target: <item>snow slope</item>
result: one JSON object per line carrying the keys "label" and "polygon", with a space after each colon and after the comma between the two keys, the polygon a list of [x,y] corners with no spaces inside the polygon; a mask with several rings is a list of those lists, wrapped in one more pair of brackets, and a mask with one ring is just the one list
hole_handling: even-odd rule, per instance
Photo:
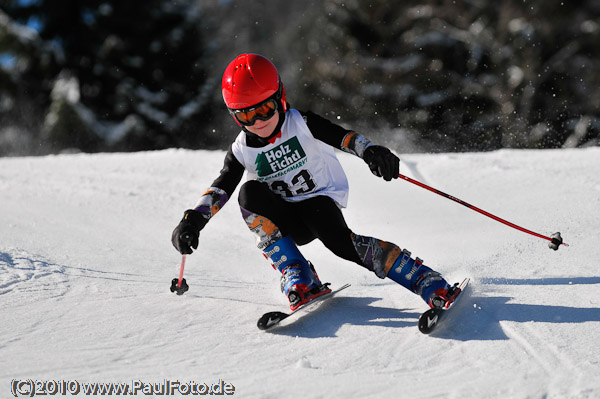
{"label": "snow slope", "polygon": [[234,198],[202,232],[199,250],[188,258],[185,275],[191,290],[181,297],[168,292],[171,279],[178,276],[180,257],[170,244],[170,234],[185,209],[192,207],[220,170],[224,152],[172,150],[130,154],[69,155],[0,159],[0,397],[9,397],[13,379],[29,379],[88,382],[160,383],[167,380],[213,384],[221,380],[234,385],[236,398],[600,398],[600,308],[600,148],[569,150],[527,151],[508,150],[472,154],[403,155],[401,172],[519,225],[546,235],[559,231],[570,246],[552,252],[545,241],[510,228],[405,181],[387,183],[372,176],[362,161],[347,154],[338,154],[347,171],[351,189],[349,208],[344,211],[350,227],[356,232],[393,241],[455,281],[469,275],[473,282],[450,327],[433,337],[419,334],[415,321],[426,305],[414,294],[351,263],[335,258],[318,242],[303,247],[304,254],[315,263],[321,279],[335,284],[352,283],[352,287],[297,323],[268,334],[257,330],[255,324],[262,312],[286,308],[277,273],[264,260],[242,220]]}

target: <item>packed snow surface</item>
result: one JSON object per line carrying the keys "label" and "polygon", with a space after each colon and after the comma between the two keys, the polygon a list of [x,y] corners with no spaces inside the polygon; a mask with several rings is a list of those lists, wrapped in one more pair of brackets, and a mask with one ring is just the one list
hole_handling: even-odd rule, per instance
{"label": "packed snow surface", "polygon": [[315,265],[322,281],[353,286],[298,321],[269,333],[257,330],[256,321],[265,311],[286,310],[286,302],[279,290],[279,277],[261,254],[240,215],[236,194],[202,231],[198,251],[188,257],[184,275],[191,289],[180,297],[168,291],[172,279],[178,276],[181,257],[171,246],[170,235],[185,210],[193,206],[220,171],[224,152],[173,150],[128,154],[67,155],[0,159],[0,396],[7,399],[20,380],[163,384],[174,382],[211,386],[220,382],[237,398],[600,398],[600,148],[533,151],[503,150],[489,153],[401,155],[402,173],[521,226],[547,236],[559,230],[568,246],[553,252],[545,240],[520,232],[406,181],[386,182],[373,176],[362,160],[347,154],[338,155],[347,172],[351,188],[346,220],[354,232],[391,241],[406,249],[454,282],[470,276],[471,285],[443,330],[433,337],[420,334],[416,319],[427,306],[415,294],[352,263],[337,258],[316,241],[301,249]]}

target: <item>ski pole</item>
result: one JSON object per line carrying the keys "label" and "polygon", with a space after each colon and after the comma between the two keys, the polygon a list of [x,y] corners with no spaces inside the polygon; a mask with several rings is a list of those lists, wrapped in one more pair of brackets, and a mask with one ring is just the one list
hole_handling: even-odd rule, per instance
{"label": "ski pole", "polygon": [[182,259],[181,263],[179,276],[178,281],[178,287],[181,287],[183,278],[183,274],[185,265],[186,255],[182,255]]}
{"label": "ski pole", "polygon": [[185,278],[183,278],[184,266],[185,268],[186,255],[183,253],[182,257],[179,275],[179,277],[173,279],[170,288],[171,292],[175,292],[177,295],[181,295],[189,289],[189,287],[186,282]]}
{"label": "ski pole", "polygon": [[514,224],[477,207],[476,207],[457,198],[413,179],[402,174],[399,174],[399,178],[414,184],[437,194],[460,204],[466,207],[491,218],[506,225],[521,231],[546,240],[551,241],[548,245],[550,249],[557,250],[560,245],[568,246],[568,244],[564,243],[559,232],[553,234],[549,237],[539,234]]}

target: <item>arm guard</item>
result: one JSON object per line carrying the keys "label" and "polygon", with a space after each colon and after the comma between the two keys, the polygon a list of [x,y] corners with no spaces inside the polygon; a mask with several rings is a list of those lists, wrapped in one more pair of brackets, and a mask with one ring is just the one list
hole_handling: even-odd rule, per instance
{"label": "arm guard", "polygon": [[216,214],[225,204],[229,199],[228,194],[223,190],[217,187],[210,187],[201,197],[194,209],[196,211],[202,214],[206,222]]}
{"label": "arm guard", "polygon": [[369,147],[373,145],[368,138],[356,132],[348,132],[344,137],[341,144],[341,150],[352,154],[357,156],[363,158],[365,150]]}

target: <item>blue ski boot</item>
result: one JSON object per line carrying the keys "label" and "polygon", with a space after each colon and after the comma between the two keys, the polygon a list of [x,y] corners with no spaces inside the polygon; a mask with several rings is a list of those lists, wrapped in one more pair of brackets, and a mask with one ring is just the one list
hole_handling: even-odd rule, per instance
{"label": "blue ski boot", "polygon": [[441,274],[424,265],[420,258],[413,259],[409,251],[400,249],[397,245],[373,237],[363,236],[351,233],[351,238],[362,265],[382,279],[388,277],[402,286],[421,296],[424,301],[432,308],[439,307],[448,307],[457,295],[456,289],[450,287]]}
{"label": "blue ski boot", "polygon": [[450,285],[446,281],[439,273],[424,265],[422,260],[418,258],[413,259],[410,252],[404,249],[387,274],[389,278],[408,289],[421,296],[424,301],[432,308],[437,307],[447,307],[454,298]]}
{"label": "blue ski boot", "polygon": [[290,236],[285,236],[264,249],[264,254],[272,263],[273,267],[282,273],[281,280],[281,290],[288,298],[291,310],[294,310],[313,299],[332,291],[328,288],[328,284],[322,284],[317,275],[312,264],[305,259]]}

